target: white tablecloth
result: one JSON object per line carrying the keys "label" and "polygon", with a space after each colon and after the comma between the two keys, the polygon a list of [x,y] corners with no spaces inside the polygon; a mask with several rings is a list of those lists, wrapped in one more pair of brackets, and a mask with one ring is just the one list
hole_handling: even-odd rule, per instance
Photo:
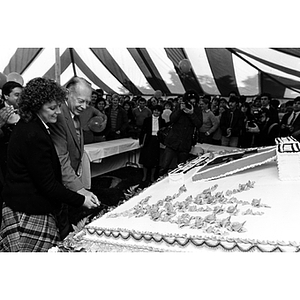
{"label": "white tablecloth", "polygon": [[126,166],[126,163],[131,162],[136,162],[135,151],[140,148],[139,141],[140,140],[129,138],[115,140],[102,142],[84,145],[83,164],[83,180],[85,187],[89,189],[91,186],[91,177],[97,176],[120,168]]}
{"label": "white tablecloth", "polygon": [[136,149],[140,148],[139,141],[138,139],[126,138],[122,138],[124,139],[120,139],[109,141],[100,142],[98,143],[88,144],[84,146],[84,149],[87,155],[90,162],[96,163],[100,162],[103,158],[130,151],[136,150]]}

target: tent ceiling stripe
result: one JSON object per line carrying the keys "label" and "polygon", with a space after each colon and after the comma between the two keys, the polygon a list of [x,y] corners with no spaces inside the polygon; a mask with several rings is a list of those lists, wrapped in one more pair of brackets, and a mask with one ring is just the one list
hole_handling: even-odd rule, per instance
{"label": "tent ceiling stripe", "polygon": [[233,61],[231,52],[224,48],[205,48],[206,54],[217,86],[222,96],[228,96],[230,92],[234,92],[239,96],[239,91],[237,87],[237,82],[235,76]]}
{"label": "tent ceiling stripe", "polygon": [[136,95],[142,94],[126,75],[107,50],[108,49],[102,48],[90,48],[92,51],[96,56],[109,71],[122,85],[132,93]]}
{"label": "tent ceiling stripe", "polygon": [[192,69],[189,73],[185,74],[182,73],[179,68],[179,62],[183,59],[187,58],[186,54],[183,49],[184,48],[165,48],[167,55],[172,62],[177,73],[185,90],[195,90],[199,95],[203,95],[204,93],[202,88],[195,74]]}
{"label": "tent ceiling stripe", "polygon": [[4,70],[4,74],[8,75],[9,73],[14,72],[21,74],[24,72],[40,53],[43,49],[41,48],[18,48],[15,53],[13,57],[11,58],[9,63],[5,69]]}
{"label": "tent ceiling stripe", "polygon": [[246,56],[251,58],[263,64],[272,68],[288,74],[295,76],[300,77],[300,72],[290,68],[285,67],[281,65],[273,63],[264,59],[262,59],[258,57],[236,48],[235,47],[234,51],[245,55]]}
{"label": "tent ceiling stripe", "polygon": [[170,91],[151,58],[149,54],[145,48],[128,48],[129,53],[130,53],[137,64],[138,66],[141,70],[149,83],[154,90],[160,90],[165,94],[170,94]]}

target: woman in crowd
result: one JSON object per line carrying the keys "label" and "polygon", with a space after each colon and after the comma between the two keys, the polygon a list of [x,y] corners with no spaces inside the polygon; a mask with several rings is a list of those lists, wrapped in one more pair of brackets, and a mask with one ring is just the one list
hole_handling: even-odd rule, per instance
{"label": "woman in crowd", "polygon": [[63,202],[76,207],[84,206],[88,208],[93,208],[99,205],[98,200],[92,196],[84,196],[78,193],[66,189],[62,183],[61,166],[52,140],[49,133],[47,124],[57,122],[57,116],[60,112],[60,104],[66,96],[62,88],[51,79],[35,78],[30,81],[23,90],[20,97],[19,108],[20,120],[13,131],[9,142],[8,151],[7,174],[2,194],[4,202],[3,209],[3,215],[0,233],[0,251],[7,251],[12,252],[19,251],[23,252],[46,251],[57,243],[60,239],[55,215],[60,211]]}
{"label": "woman in crowd", "polygon": [[164,103],[163,107],[162,118],[166,121],[164,122],[169,123],[170,121],[170,116],[172,112],[173,108],[173,104],[171,100],[168,100]]}
{"label": "woman in crowd", "polygon": [[148,173],[148,170],[151,170],[150,175],[150,180],[152,183],[155,179],[155,172],[159,166],[160,158],[160,143],[158,139],[157,134],[158,130],[166,126],[166,122],[162,119],[161,115],[163,110],[162,106],[158,105],[153,106],[152,116],[146,118],[144,121],[139,138],[140,145],[142,145],[139,161],[139,163],[143,165],[143,175],[142,182],[146,182]]}
{"label": "woman in crowd", "polygon": [[129,100],[125,100],[123,104],[123,108],[125,111],[127,115],[128,119],[128,127],[126,129],[125,136],[129,137],[130,135],[131,137],[135,124],[135,118],[132,111],[132,106],[130,101]]}
{"label": "woman in crowd", "polygon": [[220,102],[220,98],[216,97],[214,97],[211,102],[211,106],[210,108],[213,113],[215,116],[219,115],[219,108]]}
{"label": "woman in crowd", "polygon": [[106,100],[102,98],[98,98],[96,101],[95,106],[95,108],[99,110],[101,113],[101,115],[105,115],[106,116],[105,112],[105,108],[109,107],[107,105],[107,104]]}
{"label": "woman in crowd", "polygon": [[223,113],[227,113],[228,109],[225,105],[220,105],[218,109],[218,115],[216,115],[219,124],[217,128],[212,137],[212,144],[215,145],[221,145],[222,131],[220,127],[220,120],[222,116]]}
{"label": "woman in crowd", "polygon": [[202,125],[199,130],[199,140],[197,140],[201,143],[211,144],[212,142],[212,136],[219,126],[219,120],[213,113],[210,109],[210,102],[208,98],[204,97],[200,100],[199,105],[202,111],[203,124]]}
{"label": "woman in crowd", "polygon": [[[99,116],[101,120],[101,124],[100,129],[96,131],[94,129],[93,134],[93,140],[94,142],[98,142],[105,141],[106,139],[105,135],[105,131],[107,123],[107,116],[105,113],[106,101],[103,97],[99,97],[98,95],[96,102],[95,103],[95,108],[100,112]],[[91,123],[90,126],[91,128]]]}
{"label": "woman in crowd", "polygon": [[124,101],[123,105],[123,109],[126,111],[128,119],[128,123],[129,125],[133,125],[134,124],[134,120],[135,120],[133,115],[132,110],[131,102],[129,101]]}

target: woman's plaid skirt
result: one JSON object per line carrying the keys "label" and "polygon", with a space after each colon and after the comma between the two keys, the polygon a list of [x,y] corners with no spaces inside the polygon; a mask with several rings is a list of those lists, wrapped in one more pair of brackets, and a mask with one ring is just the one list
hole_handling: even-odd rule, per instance
{"label": "woman's plaid skirt", "polygon": [[15,212],[4,204],[2,211],[2,221],[0,233],[0,252],[47,252],[52,247],[56,245],[59,240],[59,234],[55,219],[52,214],[44,215],[30,215],[20,212]]}

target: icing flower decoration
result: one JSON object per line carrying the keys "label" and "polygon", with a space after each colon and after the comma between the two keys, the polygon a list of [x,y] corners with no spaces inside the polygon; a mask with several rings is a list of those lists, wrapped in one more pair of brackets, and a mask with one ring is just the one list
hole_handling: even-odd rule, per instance
{"label": "icing flower decoration", "polygon": [[256,207],[260,207],[261,199],[253,199],[251,203],[252,206]]}
{"label": "icing flower decoration", "polygon": [[245,231],[243,229],[243,227],[246,222],[246,221],[242,223],[236,222],[231,223],[231,224],[229,228],[230,231],[241,232]]}
{"label": "icing flower decoration", "polygon": [[227,208],[227,212],[231,214],[232,214],[236,211],[237,207],[237,203],[235,206],[230,206]]}

